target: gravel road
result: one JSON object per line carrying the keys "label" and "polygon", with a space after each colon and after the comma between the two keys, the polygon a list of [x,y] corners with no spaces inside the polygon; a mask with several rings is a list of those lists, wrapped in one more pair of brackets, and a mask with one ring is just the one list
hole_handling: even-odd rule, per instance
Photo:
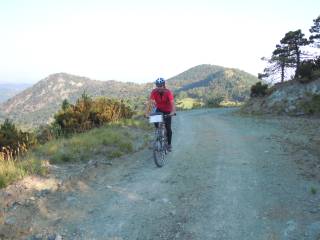
{"label": "gravel road", "polygon": [[[211,239],[224,240],[240,239],[253,240],[320,239],[320,185],[317,179],[304,177],[298,165],[294,160],[298,151],[288,150],[278,141],[286,131],[277,119],[249,118],[235,115],[232,109],[214,109],[182,112],[173,120],[174,131],[173,142],[173,152],[169,155],[168,164],[162,168],[157,168],[153,162],[151,150],[147,149],[120,159],[111,166],[99,164],[58,191],[52,191],[45,196],[36,199],[33,205],[33,216],[28,221],[32,229],[28,239],[35,239],[53,234],[64,239],[104,239],[123,240],[127,239],[154,240],[160,239],[203,240]],[[22,208],[15,214],[22,214]]]}

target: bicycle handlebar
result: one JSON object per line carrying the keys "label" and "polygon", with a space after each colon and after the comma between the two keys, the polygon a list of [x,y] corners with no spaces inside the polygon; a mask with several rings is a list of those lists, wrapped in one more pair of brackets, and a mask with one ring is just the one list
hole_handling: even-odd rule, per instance
{"label": "bicycle handlebar", "polygon": [[176,113],[172,114],[171,113],[169,114],[163,114],[164,117],[172,116],[176,116],[177,114]]}
{"label": "bicycle handlebar", "polygon": [[[159,111],[159,115],[162,114],[163,114],[164,119],[166,117],[172,116],[176,116],[177,114],[176,113],[172,114],[171,113],[169,114],[164,114],[160,112]],[[151,115],[148,116],[144,115],[144,117],[149,118],[150,116]]]}

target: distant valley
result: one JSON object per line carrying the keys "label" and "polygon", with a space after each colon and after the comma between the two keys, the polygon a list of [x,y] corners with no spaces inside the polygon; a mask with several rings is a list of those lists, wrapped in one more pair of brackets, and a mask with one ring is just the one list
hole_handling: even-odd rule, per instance
{"label": "distant valley", "polygon": [[14,83],[16,84],[8,83],[0,83],[0,103],[4,102],[10,98],[14,96],[20,92],[32,86],[32,84],[24,83]]}

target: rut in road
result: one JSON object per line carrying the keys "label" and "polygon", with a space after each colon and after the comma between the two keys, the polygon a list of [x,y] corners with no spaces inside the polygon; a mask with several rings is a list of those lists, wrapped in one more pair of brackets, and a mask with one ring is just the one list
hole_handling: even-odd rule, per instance
{"label": "rut in road", "polygon": [[112,167],[101,164],[74,181],[63,191],[54,192],[39,200],[31,222],[33,226],[33,233],[50,232],[58,233],[66,239],[173,239],[227,239],[317,239],[320,235],[320,224],[319,213],[313,211],[320,200],[318,195],[310,195],[310,186],[320,187],[319,182],[303,178],[299,172],[297,166],[291,159],[292,155],[284,151],[280,144],[273,137],[281,135],[281,127],[276,122],[258,118],[244,118],[233,114],[233,109],[216,109],[214,110],[200,110],[180,113],[174,119],[173,152],[169,155],[168,164],[162,168],[157,168],[153,162],[151,150],[147,149],[121,159]]}

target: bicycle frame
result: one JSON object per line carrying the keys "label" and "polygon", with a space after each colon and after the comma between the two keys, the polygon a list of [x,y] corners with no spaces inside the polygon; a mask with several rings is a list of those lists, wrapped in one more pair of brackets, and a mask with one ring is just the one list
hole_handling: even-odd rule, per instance
{"label": "bicycle frame", "polygon": [[[157,121],[158,116],[153,119],[157,119],[155,121],[151,120],[149,121],[156,124],[157,126],[155,130],[155,137],[153,145],[153,151],[154,161],[157,167],[162,167],[165,165],[166,161],[166,155],[168,152],[167,148],[168,146],[166,130],[164,118],[165,118],[172,115],[162,115],[162,119],[161,116]],[[158,114],[156,115],[160,115],[162,114]]]}
{"label": "bicycle frame", "polygon": [[164,122],[160,122],[159,124],[158,122],[158,127],[156,127],[155,132],[155,142],[159,141],[161,144],[161,149],[157,148],[157,151],[164,151],[166,152],[167,139],[166,135],[166,131],[165,124]]}
{"label": "bicycle frame", "polygon": [[166,162],[166,158],[165,156],[167,153],[167,140],[165,124],[164,120],[163,118],[166,116],[163,116],[161,121],[162,122],[153,122],[156,124],[155,133],[155,137],[153,145],[153,151],[154,161],[156,165],[156,166],[160,167],[164,166]]}

